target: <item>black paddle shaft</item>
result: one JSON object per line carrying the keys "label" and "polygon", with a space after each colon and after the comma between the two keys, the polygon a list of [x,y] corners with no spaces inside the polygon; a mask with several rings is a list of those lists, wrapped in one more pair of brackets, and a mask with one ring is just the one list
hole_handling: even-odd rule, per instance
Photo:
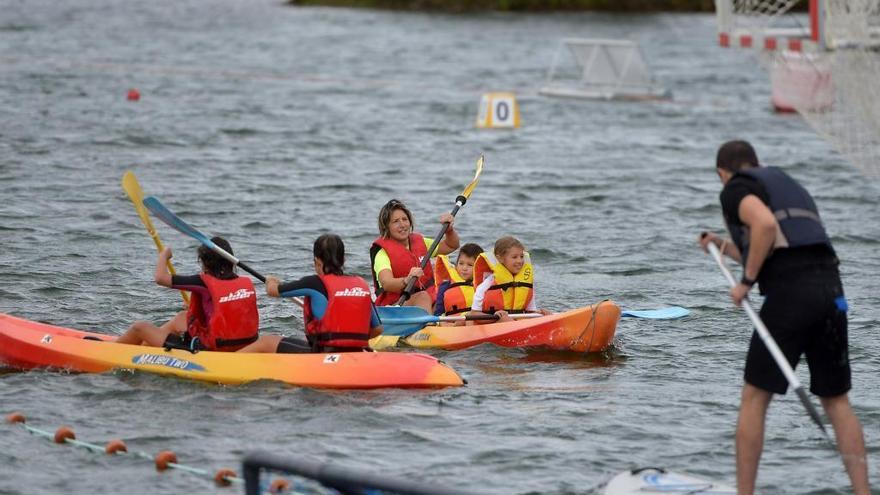
{"label": "black paddle shaft", "polygon": [[[435,237],[433,242],[422,261],[420,265],[421,270],[425,268],[437,247],[449,228],[450,224],[448,222],[443,224],[439,234]],[[407,283],[399,299],[395,304],[399,306],[406,302],[410,297],[413,289],[417,280],[417,277],[411,277]],[[466,203],[467,197],[461,195],[456,198],[456,202],[454,207],[450,213],[454,217],[462,206]]]}
{"label": "black paddle shaft", "polygon": [[238,266],[264,283],[266,282],[266,278],[255,270],[246,264],[238,260],[237,266]]}

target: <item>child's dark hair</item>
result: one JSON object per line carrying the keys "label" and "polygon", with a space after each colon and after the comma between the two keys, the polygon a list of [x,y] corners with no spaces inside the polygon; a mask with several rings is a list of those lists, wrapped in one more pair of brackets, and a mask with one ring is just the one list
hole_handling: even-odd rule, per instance
{"label": "child's dark hair", "polygon": [[314,244],[313,251],[314,257],[320,260],[323,264],[323,268],[324,274],[343,275],[343,270],[345,254],[344,244],[340,236],[333,234],[324,234],[317,238]]}
{"label": "child's dark hair", "polygon": [[467,243],[462,245],[459,251],[459,257],[463,254],[471,258],[476,259],[484,250],[478,245],[474,243]]}
{"label": "child's dark hair", "polygon": [[[204,270],[211,275],[220,279],[231,279],[236,277],[234,264],[206,246],[203,245],[198,248],[198,259],[202,262]],[[221,237],[216,236],[211,238],[212,242],[231,255],[235,255],[228,241]]]}

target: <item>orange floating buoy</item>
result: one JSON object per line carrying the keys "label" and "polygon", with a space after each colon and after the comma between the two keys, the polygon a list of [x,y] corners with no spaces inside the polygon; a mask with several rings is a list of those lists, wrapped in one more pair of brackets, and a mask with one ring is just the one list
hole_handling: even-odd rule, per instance
{"label": "orange floating buoy", "polygon": [[133,88],[130,88],[127,94],[127,100],[130,101],[138,101],[140,98],[140,93],[137,89]]}
{"label": "orange floating buoy", "polygon": [[290,488],[290,481],[282,478],[275,478],[271,483],[268,489],[269,493],[280,493],[286,491]]}
{"label": "orange floating buoy", "polygon": [[18,412],[14,412],[6,416],[6,421],[9,423],[25,423],[25,417],[22,413]]}
{"label": "orange floating buoy", "polygon": [[115,439],[107,442],[105,448],[105,452],[110,455],[115,454],[119,452],[127,452],[127,447],[123,441],[119,439]]}
{"label": "orange floating buoy", "polygon": [[235,471],[227,468],[220,468],[216,473],[214,479],[218,486],[229,486],[231,483],[230,478],[234,478],[237,477]]}
{"label": "orange floating buoy", "polygon": [[156,455],[155,460],[157,471],[163,471],[168,469],[168,463],[177,463],[177,458],[175,454],[171,451],[162,451]]}
{"label": "orange floating buoy", "polygon": [[54,438],[55,443],[62,444],[66,443],[67,439],[75,440],[75,435],[72,429],[66,426],[61,426],[56,432]]}

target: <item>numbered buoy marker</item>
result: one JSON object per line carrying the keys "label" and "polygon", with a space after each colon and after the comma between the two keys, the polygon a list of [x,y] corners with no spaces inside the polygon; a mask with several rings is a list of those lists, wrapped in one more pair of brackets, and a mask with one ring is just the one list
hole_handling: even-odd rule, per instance
{"label": "numbered buoy marker", "polygon": [[520,125],[520,114],[514,93],[504,92],[484,93],[481,99],[477,121],[477,127],[482,128],[518,128]]}

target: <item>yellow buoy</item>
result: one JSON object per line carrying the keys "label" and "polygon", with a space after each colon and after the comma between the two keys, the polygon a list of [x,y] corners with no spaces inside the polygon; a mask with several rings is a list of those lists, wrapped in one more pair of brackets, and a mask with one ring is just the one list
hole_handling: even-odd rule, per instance
{"label": "yellow buoy", "polygon": [[478,128],[516,128],[520,127],[520,114],[518,105],[514,94],[509,92],[492,92],[483,94],[480,102],[479,111],[476,124]]}

